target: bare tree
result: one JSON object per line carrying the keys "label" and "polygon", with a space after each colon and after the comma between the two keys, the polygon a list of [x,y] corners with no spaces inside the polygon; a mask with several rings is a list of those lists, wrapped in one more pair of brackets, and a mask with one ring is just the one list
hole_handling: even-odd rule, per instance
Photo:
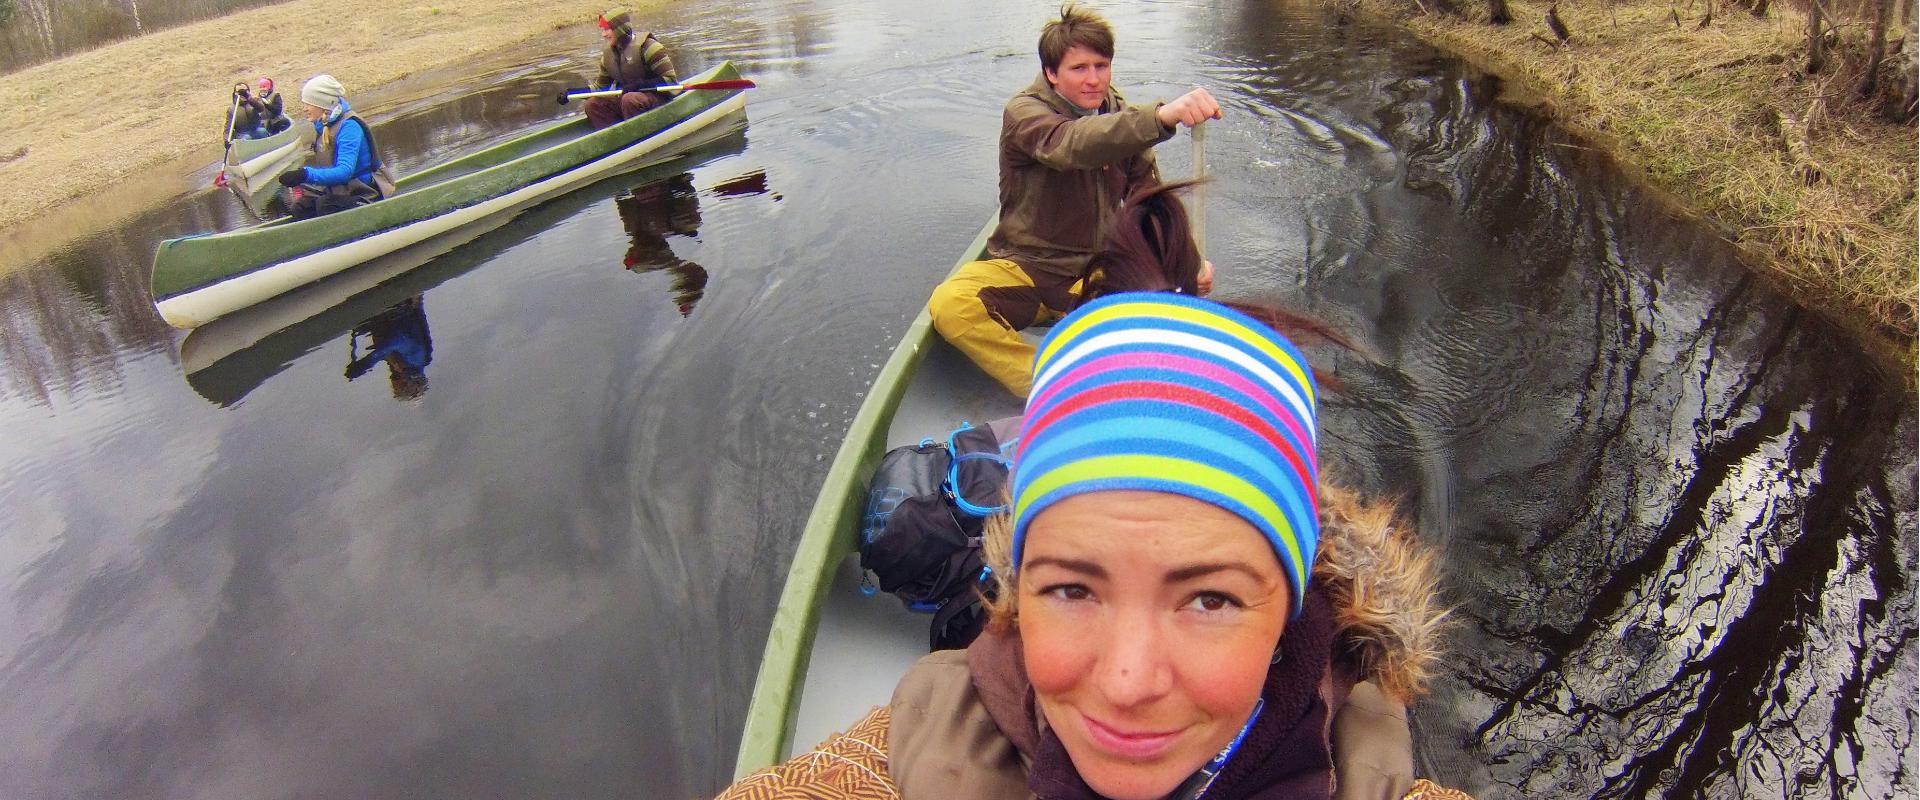
{"label": "bare tree", "polygon": [[1827,57],[1825,46],[1823,27],[1823,8],[1820,0],[1810,0],[1808,14],[1808,58],[1805,69],[1808,74],[1819,74],[1825,69]]}
{"label": "bare tree", "polygon": [[1869,49],[1865,71],[1860,84],[1857,88],[1857,95],[1862,98],[1870,98],[1877,87],[1886,52],[1887,28],[1893,12],[1894,0],[1877,0],[1874,4]]}
{"label": "bare tree", "polygon": [[39,34],[46,52],[51,53],[55,52],[56,44],[53,27],[53,11],[49,0],[25,0],[22,9]]}

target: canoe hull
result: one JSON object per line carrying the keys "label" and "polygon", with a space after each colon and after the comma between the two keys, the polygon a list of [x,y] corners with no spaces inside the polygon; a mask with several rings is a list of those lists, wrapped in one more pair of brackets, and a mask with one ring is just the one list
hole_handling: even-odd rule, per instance
{"label": "canoe hull", "polygon": [[[894,598],[861,596],[854,533],[866,502],[866,481],[888,448],[948,431],[963,420],[978,424],[1020,413],[1022,404],[938,336],[923,308],[876,377],[832,463],[805,526],[777,607],[750,703],[735,766],[736,778],[786,759],[795,745],[810,746],[830,731],[844,729],[874,704],[885,703],[900,673],[926,651],[928,616],[906,612]],[[989,220],[955,266],[980,257],[997,220]]]}
{"label": "canoe hull", "polygon": [[[598,132],[586,132],[583,119],[552,126],[471,156],[425,170],[401,180],[401,195],[324,217],[297,222],[279,220],[232,233],[167,240],[157,250],[152,281],[156,307],[170,325],[189,329],[378,256],[468,224],[487,215],[530,204],[614,174],[744,108],[745,95],[735,92],[689,92],[657,110]],[[702,76],[733,77],[738,73],[724,63]],[[513,152],[517,157],[497,163],[484,163],[485,156]]]}
{"label": "canoe hull", "polygon": [[271,136],[261,139],[236,138],[228,147],[224,169],[226,188],[245,203],[256,215],[261,214],[279,186],[277,176],[300,163],[308,152],[302,126],[290,122],[289,127]]}

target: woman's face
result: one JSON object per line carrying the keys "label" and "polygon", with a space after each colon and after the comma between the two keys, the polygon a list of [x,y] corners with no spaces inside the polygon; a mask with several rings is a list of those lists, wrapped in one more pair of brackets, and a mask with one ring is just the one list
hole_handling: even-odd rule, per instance
{"label": "woman's face", "polygon": [[318,122],[325,118],[328,112],[328,109],[309,104],[303,104],[304,117],[311,122]]}
{"label": "woman's face", "polygon": [[1260,531],[1230,511],[1181,495],[1144,491],[1103,491],[1067,497],[1040,513],[1028,526],[1018,575],[1019,625],[1027,670],[1046,720],[1064,744],[1079,775],[1098,793],[1116,800],[1162,798],[1223,749],[1244,726],[1258,698],[1277,643],[1289,614],[1290,592],[1279,561]]}

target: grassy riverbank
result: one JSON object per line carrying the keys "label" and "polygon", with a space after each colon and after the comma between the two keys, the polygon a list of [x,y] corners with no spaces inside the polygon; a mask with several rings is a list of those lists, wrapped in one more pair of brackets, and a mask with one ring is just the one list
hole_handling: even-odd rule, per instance
{"label": "grassy riverbank", "polygon": [[[382,0],[292,0],[115,43],[0,77],[0,187],[0,230],[10,227],[165,163],[216,147],[232,84],[266,75],[275,77],[293,109],[301,82],[316,73],[331,72],[348,87],[350,99],[418,72],[450,66],[567,26],[585,23],[606,6],[605,0],[432,0],[423,3]],[[144,205],[156,199],[136,187],[119,187],[140,198],[128,205]],[[590,32],[582,32],[582,49],[596,45]]]}
{"label": "grassy riverbank", "polygon": [[[1739,7],[1723,4],[1705,28],[1700,24],[1708,3],[1677,6],[1664,1],[1562,4],[1558,12],[1572,32],[1572,47],[1556,48],[1544,19],[1548,3],[1511,0],[1512,24],[1486,25],[1487,8],[1477,0],[1464,4],[1460,15],[1426,12],[1404,0],[1332,0],[1368,15],[1390,18],[1434,44],[1518,85],[1531,102],[1715,224],[1748,255],[1748,260],[1796,297],[1913,361],[1916,327],[1915,128],[1880,120],[1844,101],[1853,86],[1847,77],[1803,76],[1805,17],[1777,5],[1769,18],[1755,18]],[[1790,155],[1775,110],[1807,124],[1805,157]],[[1823,175],[1811,183],[1803,179],[1810,164]]]}

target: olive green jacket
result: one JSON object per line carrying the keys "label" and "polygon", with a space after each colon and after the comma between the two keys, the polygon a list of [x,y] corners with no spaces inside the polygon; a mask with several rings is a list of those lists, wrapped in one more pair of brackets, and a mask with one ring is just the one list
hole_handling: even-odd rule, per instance
{"label": "olive green jacket", "polygon": [[1110,88],[1098,114],[1084,117],[1051,87],[1043,74],[1007,102],[1003,114],[999,153],[1000,221],[987,246],[992,257],[1011,260],[1029,272],[1079,278],[1115,211],[1133,189],[1159,180],[1151,147],[1170,138],[1175,132],[1159,124],[1155,106],[1127,106],[1118,91]]}

